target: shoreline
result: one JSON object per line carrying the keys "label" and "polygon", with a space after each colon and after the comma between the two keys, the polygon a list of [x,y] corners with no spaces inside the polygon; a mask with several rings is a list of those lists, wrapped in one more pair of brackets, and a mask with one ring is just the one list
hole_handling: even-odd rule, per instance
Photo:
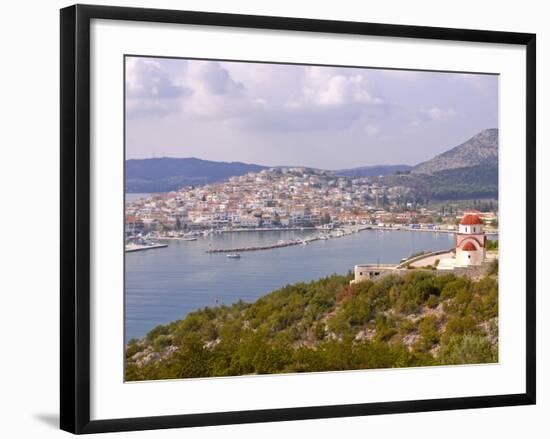
{"label": "shoreline", "polygon": [[[213,232],[209,232],[206,236],[210,235],[230,233],[259,232],[273,232],[296,231],[308,231],[321,230],[314,227],[294,227],[288,228],[280,227],[278,228],[245,228],[225,230],[217,230]],[[201,230],[197,235],[183,236],[164,236],[156,237],[153,239],[162,240],[180,240],[185,241],[192,237],[197,239],[205,236]]]}
{"label": "shoreline", "polygon": [[[302,248],[297,246],[281,255],[274,255],[278,252],[269,252],[261,253],[257,255],[259,257],[277,258],[285,260],[287,254],[300,255],[304,254],[308,255],[312,251],[319,256],[320,260],[330,259],[333,253],[332,248],[345,249],[352,249],[351,254],[357,254],[356,247],[362,247],[361,243],[365,239],[369,242],[374,242],[381,239],[388,240],[398,246],[401,251],[394,251],[391,258],[387,262],[399,263],[403,256],[408,256],[417,249],[422,250],[440,248],[429,245],[434,239],[437,243],[451,241],[453,240],[450,236],[441,234],[439,238],[434,238],[438,235],[415,235],[418,237],[414,239],[412,234],[395,234],[387,233],[382,227],[362,226],[353,226],[357,230],[380,230],[375,233],[370,233],[359,236],[355,239],[351,238],[345,242],[337,242],[332,245],[325,246],[320,244],[314,245],[309,250],[308,246],[304,246],[305,252],[301,252]],[[199,253],[205,254],[208,247],[209,240],[199,240],[200,247],[196,246],[192,243],[172,245],[166,240],[168,248],[161,252],[155,253],[150,255],[155,262],[158,259],[163,260],[165,254],[174,254],[179,251],[178,248],[181,247],[181,251],[190,252],[197,252],[197,258]],[[140,323],[128,323],[129,327],[129,338],[138,337],[150,330],[158,324],[165,324],[173,320],[170,316],[166,317],[164,314],[159,312],[159,316],[154,316],[150,319],[152,323],[149,325],[144,325]],[[317,279],[325,276],[333,272],[343,274],[347,273],[353,265],[366,261],[370,261],[374,264],[377,259],[378,253],[368,256],[370,245],[366,247],[367,254],[367,258],[361,253],[356,257],[351,257],[349,263],[340,269],[334,268],[328,271],[320,270],[319,277],[311,277],[311,279]],[[205,264],[210,264],[216,262],[221,264],[222,269],[239,270],[246,272],[251,270],[241,268],[247,266],[246,262],[249,257],[256,258],[255,253],[243,255],[245,263],[236,264],[231,260],[224,262],[227,259],[223,253],[211,255],[212,259],[205,259]],[[188,306],[187,301],[176,298],[174,302],[183,307],[182,317],[188,313],[205,306],[213,306],[215,301],[211,297],[206,295],[206,300],[203,299],[190,301]],[[215,295],[216,305],[219,299],[221,303],[231,304],[237,301],[232,292],[228,297]],[[240,287],[236,287],[242,298],[246,297],[245,301],[256,300],[256,291],[252,293],[246,289],[242,292]],[[276,281],[271,282],[265,281],[269,284],[269,288],[262,289],[263,295],[281,287],[281,282],[277,283]],[[243,246],[255,244],[258,245],[262,244],[261,240],[254,239],[251,241],[246,240],[242,241],[239,238],[239,243]],[[294,282],[306,281],[310,279],[310,269],[308,267],[307,276],[298,275],[299,279],[292,278]],[[417,229],[401,228],[392,228],[388,227],[387,231],[397,230],[406,231],[417,231]],[[223,238],[215,238],[211,238],[213,243],[231,242],[231,240],[227,241]],[[419,243],[416,247],[409,248],[408,241]],[[274,244],[278,241],[276,237],[272,240],[267,238],[265,245],[270,241]],[[352,232],[346,235],[342,235],[342,237],[352,235]],[[351,251],[343,250],[347,255]],[[140,258],[136,259],[130,257],[131,260],[140,260]],[[310,236],[315,236],[319,233],[315,233]],[[244,238],[249,235],[240,235]],[[451,243],[446,245],[450,247]],[[347,229],[352,230],[349,226]],[[385,234],[386,238],[382,238]],[[286,279],[286,275],[282,277]],[[139,311],[139,307],[135,309]],[[421,243],[428,243],[425,245]]]}
{"label": "shoreline", "polygon": [[[442,233],[453,234],[459,232],[456,230],[440,229],[414,228],[406,226],[399,226],[393,227],[370,225],[351,226],[347,225],[340,228],[330,229],[324,229],[313,227],[273,228],[256,228],[242,229],[220,230],[208,233],[211,234],[234,233],[250,232],[268,232],[301,231],[318,231],[321,233],[331,234],[332,232],[343,231],[344,235],[343,236],[367,230],[380,231],[398,231]],[[188,240],[190,237],[165,236],[153,237],[158,240]],[[498,230],[494,231],[485,231],[485,234],[493,236],[499,234]],[[197,235],[191,235],[197,238],[203,237],[200,233]],[[334,237],[341,237],[339,236],[331,236]]]}
{"label": "shoreline", "polygon": [[[313,236],[297,240],[278,242],[273,244],[258,246],[230,248],[213,248],[206,250],[206,253],[233,253],[276,249],[299,245],[306,245],[312,242],[344,237],[367,230],[378,231],[394,231],[444,233],[449,234],[457,233],[457,230],[435,229],[422,229],[407,227],[365,226],[344,226],[339,229],[333,229],[329,230],[312,227],[304,228],[270,228],[248,229],[222,230],[213,234],[229,233],[252,232],[296,231],[309,231],[316,230],[320,232],[318,236]],[[142,251],[152,249],[165,248],[169,244],[161,243],[156,243],[152,245],[132,245],[131,247],[125,246],[125,252],[131,252]],[[174,237],[166,236],[153,238],[159,241],[167,241],[171,240],[192,242],[205,237],[200,235],[190,237]],[[487,231],[485,235],[494,236],[498,235],[498,231]]]}

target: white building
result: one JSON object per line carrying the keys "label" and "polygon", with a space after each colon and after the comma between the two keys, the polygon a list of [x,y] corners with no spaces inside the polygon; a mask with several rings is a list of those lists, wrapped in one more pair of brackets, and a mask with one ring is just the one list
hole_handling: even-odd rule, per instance
{"label": "white building", "polygon": [[456,266],[462,267],[467,266],[474,266],[481,265],[485,259],[485,253],[486,237],[483,228],[483,222],[478,215],[468,214],[463,217],[460,223],[458,232],[456,234]]}

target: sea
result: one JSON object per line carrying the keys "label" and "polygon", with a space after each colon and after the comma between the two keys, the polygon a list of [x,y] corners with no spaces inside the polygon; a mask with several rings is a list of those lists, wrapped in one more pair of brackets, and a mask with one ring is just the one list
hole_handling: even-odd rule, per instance
{"label": "sea", "polygon": [[207,306],[211,307],[223,304],[229,305],[238,301],[252,302],[262,296],[287,284],[312,281],[335,273],[344,275],[360,263],[398,263],[403,258],[421,251],[443,250],[454,246],[454,234],[438,232],[394,231],[367,230],[341,237],[315,241],[308,244],[260,251],[240,252],[240,259],[230,259],[223,253],[206,253],[209,248],[231,248],[257,246],[273,244],[279,241],[307,237],[320,232],[313,230],[297,230],[293,231],[255,231],[214,234],[191,241],[169,240],[168,247],[125,254],[125,339],[140,338],[156,326],[184,318],[189,313]]}

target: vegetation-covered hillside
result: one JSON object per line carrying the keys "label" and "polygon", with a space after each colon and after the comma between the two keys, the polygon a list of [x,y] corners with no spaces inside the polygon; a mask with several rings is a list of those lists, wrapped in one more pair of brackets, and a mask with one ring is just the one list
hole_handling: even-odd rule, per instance
{"label": "vegetation-covered hillside", "polygon": [[458,168],[437,172],[428,177],[431,187],[431,198],[435,200],[477,199],[480,198],[498,198],[498,165],[480,165],[466,168]]}
{"label": "vegetation-covered hillside", "polygon": [[331,172],[335,175],[341,176],[356,177],[362,177],[379,176],[393,174],[397,172],[406,172],[411,170],[413,166],[405,165],[375,165],[373,166],[368,166],[352,168],[348,169],[344,169]]}
{"label": "vegetation-covered hillside", "polygon": [[154,328],[143,340],[132,340],[126,348],[126,380],[152,380],[157,379],[342,370],[451,364],[471,364],[497,361],[498,289],[495,266],[489,276],[477,281],[449,274],[440,276],[424,271],[413,271],[404,277],[389,276],[376,283],[368,281],[349,286],[351,275],[334,275],[314,282],[289,285],[261,298],[252,304],[240,302],[230,306],[207,308],[189,314],[185,319]]}
{"label": "vegetation-covered hillside", "polygon": [[491,198],[498,198],[498,165],[490,164],[444,170],[428,174],[397,173],[392,175],[381,177],[380,181],[385,185],[392,186],[401,186],[411,189],[416,198],[425,202],[447,200],[461,200]]}

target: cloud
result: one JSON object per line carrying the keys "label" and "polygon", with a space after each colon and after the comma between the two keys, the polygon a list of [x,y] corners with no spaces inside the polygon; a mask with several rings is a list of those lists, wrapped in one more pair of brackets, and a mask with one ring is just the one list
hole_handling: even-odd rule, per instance
{"label": "cloud", "polygon": [[235,160],[271,164],[299,164],[329,168],[350,167],[360,159],[363,165],[381,163],[415,163],[442,152],[442,148],[458,143],[468,136],[486,127],[498,126],[498,77],[490,75],[464,75],[453,73],[385,70],[361,68],[315,67],[302,65],[153,58],[128,58],[126,106],[129,115],[126,126],[129,157],[151,157],[160,151],[173,156],[194,156],[214,160]]}
{"label": "cloud", "polygon": [[161,63],[154,59],[142,58],[128,58],[126,64],[126,75],[125,79],[126,89],[126,108],[129,116],[134,116],[150,114],[164,115],[178,110],[180,106],[180,99],[191,94],[191,90],[176,82],[173,77]]}
{"label": "cloud", "polygon": [[367,124],[365,128],[367,133],[368,134],[372,136],[376,135],[379,131],[378,127],[372,124]]}
{"label": "cloud", "polygon": [[498,75],[492,74],[475,74],[468,73],[464,74],[456,74],[450,77],[453,81],[458,82],[465,84],[478,92],[483,95],[488,95],[495,91],[498,87]]}
{"label": "cloud", "polygon": [[243,84],[234,80],[228,71],[219,62],[199,61],[190,63],[186,72],[185,81],[188,86],[198,90],[202,93],[207,95],[228,96],[238,96],[246,90]]}
{"label": "cloud", "polygon": [[232,118],[250,104],[246,100],[246,90],[244,85],[234,80],[226,69],[218,62],[139,58],[129,58],[127,62],[126,78],[127,109],[129,117],[138,116],[165,116],[169,114],[178,114],[185,117],[196,117],[206,119]]}
{"label": "cloud", "polygon": [[[182,117],[233,125],[236,129],[280,131],[342,130],[350,127],[375,107],[381,107],[384,101],[370,91],[367,76],[352,69],[256,64],[246,64],[246,69],[236,67],[231,63],[208,61],[184,61],[181,68],[167,68],[165,60],[135,60],[127,71],[128,103],[134,114],[166,115],[171,112]],[[240,81],[235,76],[243,77],[247,85]]]}
{"label": "cloud", "polygon": [[291,108],[334,107],[357,104],[378,105],[382,104],[383,100],[379,97],[374,96],[367,90],[367,79],[365,75],[361,74],[346,75],[334,69],[318,67],[306,67],[304,75],[302,93],[296,98],[292,98],[287,102],[287,106]]}
{"label": "cloud", "polygon": [[431,107],[433,108],[419,110],[421,111],[419,113],[422,119],[433,121],[446,121],[450,120],[454,118],[456,114],[455,110],[451,108],[444,109],[437,107]]}
{"label": "cloud", "polygon": [[382,107],[384,100],[370,91],[367,77],[353,69],[318,67],[293,67],[295,74],[293,82],[285,82],[286,89],[281,89],[279,95],[283,99],[276,99],[269,105],[267,112],[253,115],[250,121],[260,129],[306,131],[318,130],[322,131],[334,129],[341,130],[349,128],[373,110],[378,111],[378,107]]}
{"label": "cloud", "polygon": [[[127,107],[129,116],[163,117],[169,114],[182,123],[192,124],[194,120],[219,124],[248,133],[263,131],[284,133],[288,131],[342,131],[356,127],[371,137],[381,132],[387,133],[392,123],[402,123],[404,128],[414,128],[429,122],[445,122],[456,118],[456,111],[442,102],[434,101],[426,87],[443,81],[441,74],[428,72],[375,71],[367,69],[223,62],[196,60],[129,58],[127,65]],[[420,102],[427,106],[417,109]],[[410,105],[417,100],[416,106]],[[475,81],[468,77],[467,81]]]}
{"label": "cloud", "polygon": [[452,121],[452,120],[456,119],[457,113],[453,108],[445,108],[447,109],[435,106],[428,108],[424,108],[412,113],[412,117],[409,121],[405,128],[408,131],[417,132],[418,128],[426,129],[428,124],[435,125]]}

